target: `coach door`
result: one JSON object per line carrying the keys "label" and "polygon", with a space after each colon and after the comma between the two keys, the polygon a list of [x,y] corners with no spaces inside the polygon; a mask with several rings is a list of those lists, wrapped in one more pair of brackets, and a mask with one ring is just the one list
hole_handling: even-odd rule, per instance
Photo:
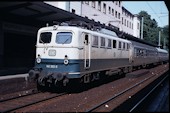
{"label": "coach door", "polygon": [[133,60],[134,56],[134,52],[133,54],[134,49],[132,45],[132,44],[129,43],[128,45],[129,47],[128,46],[129,50],[129,63],[133,63],[133,62],[134,58]]}
{"label": "coach door", "polygon": [[90,67],[91,56],[91,52],[90,39],[90,35],[86,33],[83,33],[84,41],[84,67],[85,69],[89,69]]}

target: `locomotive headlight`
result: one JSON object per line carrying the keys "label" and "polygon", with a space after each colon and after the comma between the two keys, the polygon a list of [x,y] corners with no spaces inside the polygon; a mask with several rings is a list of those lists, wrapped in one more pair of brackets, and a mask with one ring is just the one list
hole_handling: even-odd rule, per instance
{"label": "locomotive headlight", "polygon": [[67,54],[66,56],[65,54],[64,63],[66,65],[69,63],[68,58]]}
{"label": "locomotive headlight", "polygon": [[55,56],[56,54],[56,50],[51,49],[50,51],[49,49],[48,55],[51,56]]}
{"label": "locomotive headlight", "polygon": [[40,55],[39,54],[36,60],[38,64],[39,62],[40,64],[41,60]]}

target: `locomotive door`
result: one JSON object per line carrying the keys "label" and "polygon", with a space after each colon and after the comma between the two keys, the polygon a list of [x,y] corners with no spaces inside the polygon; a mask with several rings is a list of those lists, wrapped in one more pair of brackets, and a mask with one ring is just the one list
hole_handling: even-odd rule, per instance
{"label": "locomotive door", "polygon": [[89,69],[90,68],[91,56],[91,52],[90,39],[90,35],[86,33],[83,33],[84,41],[84,69]]}

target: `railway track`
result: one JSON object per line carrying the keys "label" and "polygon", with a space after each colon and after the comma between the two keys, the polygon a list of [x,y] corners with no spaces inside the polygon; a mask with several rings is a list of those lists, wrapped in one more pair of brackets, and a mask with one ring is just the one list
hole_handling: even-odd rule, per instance
{"label": "railway track", "polygon": [[[160,80],[146,95],[138,101],[135,105],[130,108],[129,112],[132,112],[141,111],[145,109],[144,106],[144,104],[147,105],[147,102],[149,98],[150,100],[149,96],[154,96],[154,92],[156,92],[156,91],[160,86],[166,82],[169,76],[168,74]],[[157,93],[159,93],[158,91]]]}
{"label": "railway track", "polygon": [[13,92],[10,96],[9,94],[8,97],[2,97],[2,99],[0,99],[0,102],[2,102],[14,99],[20,98],[26,96],[32,95],[38,93],[39,92],[35,87],[34,89],[30,89],[25,91],[21,91],[13,94]]}
{"label": "railway track", "polygon": [[27,94],[29,95],[24,95],[17,97],[10,98],[6,99],[0,101],[0,112],[12,112],[12,111],[20,109],[26,107],[45,101],[61,96],[67,94],[65,93],[61,93],[59,94],[47,92],[41,93],[43,92],[35,92],[37,93]]}
{"label": "railway track", "polygon": [[[149,86],[152,82],[157,81],[157,79],[163,78],[162,75],[163,73],[167,72],[167,68],[166,70],[167,65],[166,65],[161,68],[150,69],[149,73],[144,76],[139,77],[135,78],[131,78],[125,77],[123,81],[124,82],[118,81],[114,81],[115,84],[106,85],[108,89],[108,93],[106,90],[106,86],[104,89],[99,87],[97,87],[93,89],[87,90],[77,93],[72,93],[63,97],[62,95],[65,95],[65,93],[59,93],[61,94],[46,92],[34,92],[35,94],[24,96],[25,95],[20,95],[21,97],[12,98],[1,100],[0,105],[0,112],[15,112],[19,111],[24,112],[22,111],[30,112],[28,111],[47,112],[62,112],[60,111],[67,112],[71,112],[69,111],[76,112],[100,112],[102,111],[107,112],[114,111],[117,107],[122,106],[126,100],[120,99],[121,98],[125,98],[128,100],[136,100],[133,95],[136,95],[141,89]],[[132,108],[128,110],[128,111],[133,112],[133,110],[132,109],[137,109],[134,107],[141,103],[137,103],[132,105],[135,105],[130,107]],[[111,90],[109,93],[109,88],[111,88]],[[116,111],[123,111],[121,110],[120,109]],[[106,95],[106,98],[102,97]],[[128,105],[129,108],[129,106],[127,103],[125,106]],[[127,110],[127,109],[123,109],[123,110]],[[61,98],[57,98],[60,97],[61,95]],[[120,102],[121,104],[118,103]]]}
{"label": "railway track", "polygon": [[[111,107],[112,104],[110,103],[114,103],[114,100],[115,102],[117,98],[121,98],[126,95],[130,95],[128,93],[133,90],[141,86],[141,84],[143,84],[151,79],[156,75],[154,73],[153,75],[148,77],[149,78],[144,78],[146,79],[142,80],[139,82],[125,89],[118,93],[106,100],[101,102],[102,103],[97,103],[99,104],[95,105],[92,107],[86,110],[86,112],[94,112],[109,111],[107,112],[114,111],[123,111],[121,110],[120,109],[119,107],[119,110],[114,110],[114,108],[111,109],[112,105]],[[146,98],[150,93],[154,91],[155,88],[156,90],[156,86],[157,87],[169,76],[164,77],[159,83],[156,83],[158,84],[140,100],[133,106],[130,108],[129,112],[132,112],[136,110],[139,106]],[[162,73],[162,70],[159,70],[159,73]],[[129,96],[128,99],[129,97],[129,99],[133,97]],[[125,109],[124,111],[126,111]]]}

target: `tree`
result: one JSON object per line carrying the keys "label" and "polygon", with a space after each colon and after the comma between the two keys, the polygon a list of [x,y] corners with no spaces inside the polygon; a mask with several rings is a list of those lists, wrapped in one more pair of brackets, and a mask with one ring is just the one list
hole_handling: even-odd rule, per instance
{"label": "tree", "polygon": [[158,25],[155,19],[151,19],[151,17],[146,11],[142,11],[140,12],[139,12],[138,16],[139,14],[139,16],[144,18],[144,20],[143,25],[144,23],[143,28],[143,39],[149,42],[154,44],[158,44],[158,40],[159,36],[158,38],[159,34],[158,35],[159,32]]}

